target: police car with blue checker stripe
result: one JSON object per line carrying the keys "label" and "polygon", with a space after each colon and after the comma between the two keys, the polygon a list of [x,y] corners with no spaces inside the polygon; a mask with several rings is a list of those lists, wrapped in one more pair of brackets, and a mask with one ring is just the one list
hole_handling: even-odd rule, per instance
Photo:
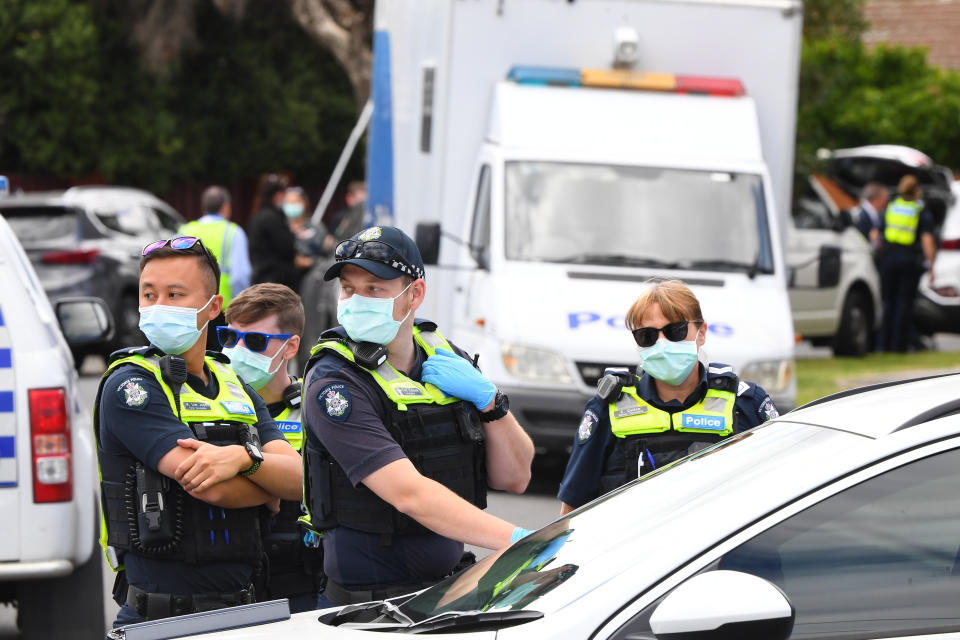
{"label": "police car with blue checker stripe", "polygon": [[113,330],[110,312],[101,300],[93,298],[64,299],[52,307],[24,251],[4,218],[0,216],[0,427],[0,512],[4,521],[0,529],[0,602],[17,605],[17,621],[24,638],[102,638],[105,628],[101,563],[96,548],[98,513],[95,451],[89,409],[80,406],[78,381],[70,346],[95,345],[110,338]]}

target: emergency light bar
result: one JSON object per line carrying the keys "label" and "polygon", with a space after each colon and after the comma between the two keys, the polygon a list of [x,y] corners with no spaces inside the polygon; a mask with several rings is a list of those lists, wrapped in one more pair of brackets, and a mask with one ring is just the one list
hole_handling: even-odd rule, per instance
{"label": "emergency light bar", "polygon": [[556,68],[556,67],[517,66],[511,69],[506,78],[520,84],[544,86],[590,87],[672,92],[676,93],[734,97],[746,95],[740,79],[681,75],[625,70]]}

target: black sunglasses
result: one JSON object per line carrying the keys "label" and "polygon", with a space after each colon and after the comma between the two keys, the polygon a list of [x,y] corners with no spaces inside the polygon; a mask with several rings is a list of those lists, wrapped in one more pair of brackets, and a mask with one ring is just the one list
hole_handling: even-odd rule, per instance
{"label": "black sunglasses", "polygon": [[688,334],[689,320],[676,321],[659,328],[651,327],[643,327],[632,330],[633,336],[638,346],[644,348],[649,347],[655,344],[661,331],[668,340],[675,342],[685,340]]}
{"label": "black sunglasses", "polygon": [[271,339],[287,339],[291,338],[293,334],[271,334],[254,331],[242,332],[230,328],[225,326],[217,326],[217,333],[218,340],[222,347],[229,348],[236,347],[240,340],[242,339],[246,348],[252,352],[263,352]]}
{"label": "black sunglasses", "polygon": [[398,250],[385,242],[373,240],[365,241],[346,240],[340,243],[335,250],[335,258],[337,262],[357,258],[361,258],[371,260],[385,264],[415,278],[422,278],[424,274],[423,269],[413,265],[402,256]]}
{"label": "black sunglasses", "polygon": [[145,246],[142,251],[142,255],[145,256],[163,247],[168,246],[176,250],[188,250],[198,244],[203,249],[203,253],[214,274],[218,275],[220,272],[215,262],[211,252],[207,249],[200,238],[191,236],[181,236],[179,237],[156,241]]}

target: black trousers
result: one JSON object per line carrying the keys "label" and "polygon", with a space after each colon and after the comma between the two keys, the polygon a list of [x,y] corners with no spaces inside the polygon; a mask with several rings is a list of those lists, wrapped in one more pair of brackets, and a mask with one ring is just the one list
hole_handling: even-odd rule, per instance
{"label": "black trousers", "polygon": [[883,300],[883,314],[878,346],[879,350],[903,352],[907,350],[912,330],[912,318],[913,308],[922,271],[916,254],[896,251],[885,254],[880,262],[881,293]]}

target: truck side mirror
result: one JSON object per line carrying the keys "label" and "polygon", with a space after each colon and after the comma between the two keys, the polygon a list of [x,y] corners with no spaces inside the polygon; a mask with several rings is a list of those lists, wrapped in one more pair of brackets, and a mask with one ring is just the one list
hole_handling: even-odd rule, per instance
{"label": "truck side mirror", "polygon": [[69,345],[73,347],[101,343],[110,340],[114,333],[114,324],[111,313],[102,299],[91,297],[74,297],[60,299],[55,305],[55,313],[63,334]]}
{"label": "truck side mirror", "polygon": [[425,265],[435,265],[438,263],[440,247],[441,227],[440,222],[429,222],[427,223],[417,223],[415,230],[415,242],[420,252]]}
{"label": "truck side mirror", "polygon": [[819,260],[817,280],[817,284],[818,288],[830,288],[835,287],[839,284],[841,268],[841,248],[837,246],[827,245],[822,245],[819,250]]}

